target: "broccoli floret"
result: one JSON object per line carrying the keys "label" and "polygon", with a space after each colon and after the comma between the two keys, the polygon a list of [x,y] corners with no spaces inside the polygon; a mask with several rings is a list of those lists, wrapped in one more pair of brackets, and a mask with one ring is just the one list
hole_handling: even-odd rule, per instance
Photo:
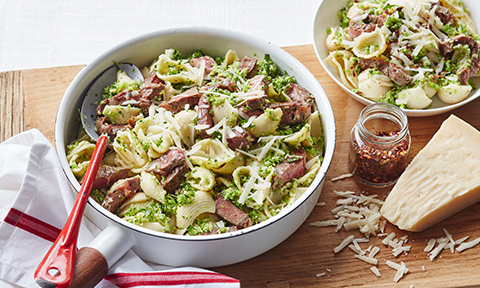
{"label": "broccoli floret", "polygon": [[347,10],[345,7],[338,12],[338,17],[340,21],[340,27],[344,29],[348,27],[349,26],[350,18],[347,17]]}

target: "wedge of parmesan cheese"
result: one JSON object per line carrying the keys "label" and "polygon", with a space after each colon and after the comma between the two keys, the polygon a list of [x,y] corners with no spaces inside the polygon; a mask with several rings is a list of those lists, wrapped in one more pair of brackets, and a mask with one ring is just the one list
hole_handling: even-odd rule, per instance
{"label": "wedge of parmesan cheese", "polygon": [[414,231],[420,231],[458,212],[480,200],[480,132],[467,123],[452,114],[448,119],[443,122],[440,128],[425,147],[416,155],[389,194],[381,209],[382,215],[389,221],[403,230]]}

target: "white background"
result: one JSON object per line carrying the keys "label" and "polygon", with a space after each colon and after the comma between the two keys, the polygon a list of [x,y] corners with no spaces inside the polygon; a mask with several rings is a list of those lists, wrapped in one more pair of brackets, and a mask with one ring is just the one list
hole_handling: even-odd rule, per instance
{"label": "white background", "polygon": [[235,0],[124,0],[0,0],[0,72],[6,71],[82,64],[86,64],[108,49],[124,41],[149,32],[167,28],[195,26],[217,27],[242,32],[261,38],[281,47],[309,44],[313,44],[313,23],[316,12],[321,0]]}

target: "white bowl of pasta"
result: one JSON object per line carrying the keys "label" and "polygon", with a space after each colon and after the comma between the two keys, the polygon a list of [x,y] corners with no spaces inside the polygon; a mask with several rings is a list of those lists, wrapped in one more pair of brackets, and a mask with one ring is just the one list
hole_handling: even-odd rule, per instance
{"label": "white bowl of pasta", "polygon": [[420,117],[441,114],[465,105],[478,98],[480,94],[478,73],[480,62],[478,55],[480,37],[475,33],[480,27],[480,4],[475,0],[456,1],[452,0],[396,0],[374,1],[323,0],[318,9],[314,23],[314,46],[317,57],[328,74],[349,96],[366,105],[376,102],[387,102],[401,107],[409,117]]}
{"label": "white bowl of pasta", "polygon": [[[298,60],[270,43],[241,33],[209,28],[181,28],[154,32],[126,42],[104,53],[80,72],[67,89],[58,110],[55,131],[56,148],[67,177],[76,191],[80,189],[80,180],[94,142],[82,134],[77,114],[91,82],[103,71],[115,63],[131,62],[143,72],[145,81],[133,85],[118,71],[115,84],[106,90],[109,94],[98,108],[97,123],[105,121],[119,129],[111,135],[112,143],[102,162],[108,169],[127,171],[113,180],[100,178],[104,182],[93,191],[85,212],[87,217],[102,229],[108,241],[97,240],[91,245],[101,251],[110,264],[131,247],[143,259],[157,263],[174,266],[189,265],[208,267],[228,265],[254,257],[281,243],[299,227],[314,208],[322,189],[325,175],[332,160],[335,143],[335,123],[332,109],[326,95],[316,79]],[[129,121],[118,123],[104,112],[114,109],[135,113]],[[118,183],[128,183],[128,190]],[[148,106],[139,106],[147,100]]]}

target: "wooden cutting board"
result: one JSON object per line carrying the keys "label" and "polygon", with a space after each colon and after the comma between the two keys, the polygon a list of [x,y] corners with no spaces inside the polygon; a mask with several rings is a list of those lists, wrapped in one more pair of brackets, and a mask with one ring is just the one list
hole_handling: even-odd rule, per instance
{"label": "wooden cutting board", "polygon": [[[317,206],[305,222],[294,234],[281,244],[260,256],[237,264],[213,269],[221,273],[240,279],[243,287],[266,287],[271,288],[304,287],[413,287],[480,287],[480,245],[464,252],[451,254],[450,250],[444,250],[434,261],[430,261],[427,253],[422,252],[430,238],[446,237],[442,229],[446,228],[456,240],[469,235],[471,240],[480,236],[480,202],[420,233],[409,233],[397,230],[393,225],[387,224],[386,233],[395,232],[399,236],[408,235],[408,245],[412,246],[410,253],[394,257],[391,250],[379,242],[382,238],[372,237],[369,243],[360,244],[363,250],[372,245],[382,248],[376,257],[379,261],[377,266],[382,276],[377,278],[370,270],[371,265],[356,259],[353,252],[348,248],[335,255],[333,250],[343,239],[352,234],[359,238],[364,236],[358,231],[340,231],[336,233],[333,227],[315,227],[307,224],[316,221],[334,219],[330,209],[335,208],[337,198],[332,190],[362,192],[370,194],[378,194],[383,200],[391,189],[375,189],[361,185],[352,178],[332,182],[331,179],[348,172],[347,163],[347,151],[350,131],[364,106],[351,98],[330,79],[321,66],[316,57],[312,45],[285,47],[285,50],[301,61],[316,77],[326,92],[332,105],[336,120],[337,140],[333,162],[326,176],[325,184],[319,202],[326,202],[325,206]],[[37,127],[53,144],[55,117],[58,105],[64,92],[74,77],[84,66],[64,67],[18,71],[0,73],[0,142],[22,131]],[[450,113],[420,118],[409,118],[410,131],[412,136],[411,159],[423,148]],[[452,112],[480,130],[480,100],[477,100]],[[393,280],[396,271],[390,268],[385,263],[387,259],[397,263],[404,262],[410,271],[397,284]],[[325,276],[317,277],[319,273],[325,273]]]}

